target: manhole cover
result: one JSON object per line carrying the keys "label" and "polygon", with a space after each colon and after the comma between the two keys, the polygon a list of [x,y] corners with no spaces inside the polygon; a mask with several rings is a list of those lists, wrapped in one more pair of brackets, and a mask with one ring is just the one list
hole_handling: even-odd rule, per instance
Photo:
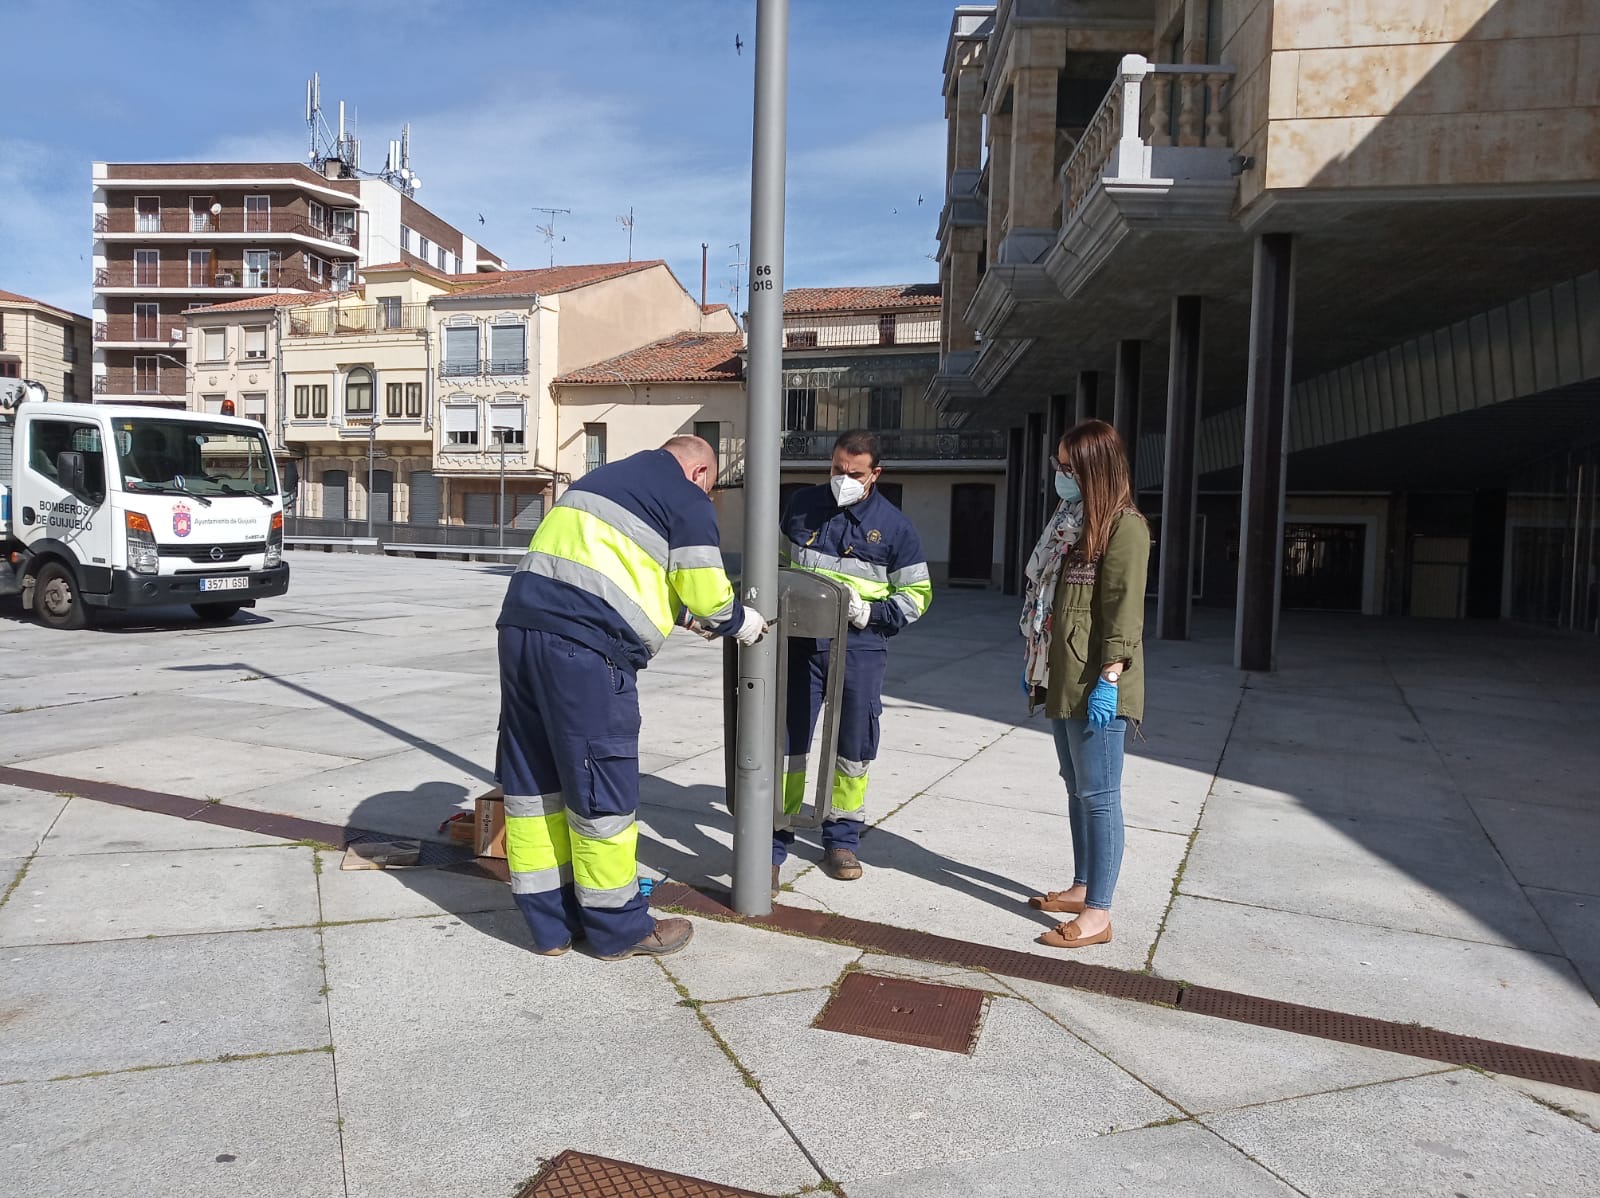
{"label": "manhole cover", "polygon": [[680,1175],[569,1150],[548,1162],[525,1188],[518,1193],[517,1198],[771,1198],[752,1191],[727,1187]]}
{"label": "manhole cover", "polygon": [[823,1029],[916,1046],[968,1054],[975,1044],[985,996],[981,991],[861,972],[848,973],[813,1025]]}

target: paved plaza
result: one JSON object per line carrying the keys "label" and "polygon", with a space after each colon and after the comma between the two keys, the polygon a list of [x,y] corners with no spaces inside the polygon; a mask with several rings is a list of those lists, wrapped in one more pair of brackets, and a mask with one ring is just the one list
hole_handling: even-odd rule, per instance
{"label": "paved plaza", "polygon": [[[1600,1095],[986,972],[862,952],[838,943],[700,918],[691,948],[664,961],[534,957],[507,889],[498,882],[428,869],[347,872],[329,849],[79,798],[66,784],[0,789],[0,1195],[512,1195],[545,1159],[574,1148],[772,1195],[841,1190],[853,1198],[978,1195],[1591,1195],[1600,1191]],[[1127,852],[1110,943],[1075,958],[1232,991],[1586,1058],[1600,1057],[1600,645],[1511,626],[1286,614],[1280,672],[1246,676],[1230,667],[1231,621],[1201,612],[1193,642],[1149,644],[1148,717],[1125,774]],[[409,836],[437,838],[439,822],[491,784],[498,698],[493,622],[509,570],[499,565],[298,552],[290,594],[219,628],[197,625],[187,613],[56,634],[0,609],[0,765]],[[806,839],[785,867],[783,904],[1050,957],[1025,897],[1070,880],[1065,802],[1046,725],[1023,712],[1014,599],[945,589],[927,618],[894,642],[859,882],[828,879]],[[727,887],[732,830],[723,799],[722,649],[679,635],[640,681],[644,718],[640,866],[692,886]],[[971,987],[988,994],[977,1038],[966,1055],[847,1035],[811,1026],[844,974],[857,970]]]}

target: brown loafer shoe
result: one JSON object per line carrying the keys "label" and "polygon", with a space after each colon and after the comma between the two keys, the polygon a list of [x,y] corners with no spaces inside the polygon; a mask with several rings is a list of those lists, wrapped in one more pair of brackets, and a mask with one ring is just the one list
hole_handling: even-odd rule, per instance
{"label": "brown loafer shoe", "polygon": [[536,948],[533,950],[535,954],[545,957],[558,957],[564,955],[569,952],[572,946],[572,942],[568,941],[567,943],[550,949],[540,949]]}
{"label": "brown loafer shoe", "polygon": [[1048,912],[1080,914],[1086,909],[1084,900],[1067,898],[1068,891],[1054,891],[1042,896],[1029,897],[1028,903],[1031,908]]}
{"label": "brown loafer shoe", "polygon": [[1079,924],[1075,920],[1068,923],[1062,923],[1038,937],[1038,943],[1055,948],[1072,949],[1111,942],[1112,938],[1112,929],[1110,923],[1100,932],[1092,936],[1082,937],[1078,935]]}
{"label": "brown loafer shoe", "polygon": [[771,898],[775,900],[779,897],[780,891],[780,866],[775,864],[771,866]]}
{"label": "brown loafer shoe", "polygon": [[602,961],[619,961],[637,955],[660,956],[669,955],[683,949],[693,937],[693,925],[688,919],[674,917],[656,921],[653,931],[639,942],[615,954],[598,956]]}
{"label": "brown loafer shoe", "polygon": [[841,848],[831,848],[826,851],[822,864],[824,871],[837,880],[854,880],[862,877],[863,869],[857,856],[852,850]]}

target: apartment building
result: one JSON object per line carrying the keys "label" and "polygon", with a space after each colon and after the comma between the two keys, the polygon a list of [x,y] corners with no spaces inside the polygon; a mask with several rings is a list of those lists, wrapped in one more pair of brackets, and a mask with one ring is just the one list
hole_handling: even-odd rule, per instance
{"label": "apartment building", "polygon": [[1332,5],[1308,0],[1007,0],[955,8],[944,61],[948,185],[938,233],[946,301],[930,401],[951,422],[1005,431],[1014,492],[1007,509],[1004,580],[1012,587],[1050,501],[1043,455],[1065,426],[1090,414],[1113,420],[1135,450],[1141,504],[1160,532],[1152,577],[1159,636],[1187,637],[1193,601],[1236,608],[1235,660],[1249,669],[1271,669],[1280,607],[1424,616],[1512,618],[1600,634],[1600,521],[1592,487],[1600,451],[1600,225],[1592,219],[1600,192],[1600,94],[1595,88],[1600,9],[1541,0],[1390,0]]}
{"label": "apartment building", "polygon": [[90,398],[87,367],[91,353],[91,331],[89,319],[20,294],[0,290],[0,378],[26,378],[44,384],[52,400],[83,403]]}
{"label": "apartment building", "polygon": [[450,274],[504,270],[504,262],[382,178],[348,176],[339,160],[331,159],[323,172],[299,163],[95,163],[93,170],[93,393],[97,401],[181,404],[193,389],[183,312],[190,307],[252,297],[348,288],[365,265],[405,259]]}
{"label": "apartment building", "polygon": [[256,297],[186,312],[190,353],[200,359],[223,353],[214,374],[203,362],[194,371],[190,406],[215,407],[232,398],[240,414],[261,415],[282,451],[300,518],[410,526],[414,530],[439,523],[520,529],[538,521],[561,473],[556,467],[559,427],[550,386],[564,366],[580,368],[678,328],[725,332],[735,326],[726,310],[703,312],[661,261],[559,267],[549,270],[446,274],[413,259],[363,268],[359,286],[309,295]]}
{"label": "apartment building", "polygon": [[879,434],[885,462],[881,491],[917,525],[936,583],[997,584],[1002,557],[1006,440],[1003,431],[962,428],[928,402],[928,388],[938,367],[943,312],[940,284],[792,289],[784,297],[784,403],[781,483],[785,500],[795,489],[826,481],[834,442],[841,431],[863,427]]}

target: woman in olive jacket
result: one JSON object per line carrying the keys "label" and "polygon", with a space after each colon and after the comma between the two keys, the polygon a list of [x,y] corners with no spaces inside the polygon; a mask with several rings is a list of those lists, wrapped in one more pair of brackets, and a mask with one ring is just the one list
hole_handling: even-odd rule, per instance
{"label": "woman in olive jacket", "polygon": [[1034,909],[1077,915],[1040,936],[1040,944],[1071,949],[1112,940],[1110,913],[1124,847],[1121,783],[1126,730],[1143,719],[1144,688],[1142,647],[1145,587],[1151,541],[1148,527],[1135,506],[1124,443],[1110,424],[1091,419],[1066,432],[1051,462],[1060,504],[1028,563],[1028,593],[1021,626],[1028,643],[1024,677],[1031,705],[1042,703],[1051,722],[1062,776],[1067,786],[1074,871],[1072,886],[1029,899]]}

